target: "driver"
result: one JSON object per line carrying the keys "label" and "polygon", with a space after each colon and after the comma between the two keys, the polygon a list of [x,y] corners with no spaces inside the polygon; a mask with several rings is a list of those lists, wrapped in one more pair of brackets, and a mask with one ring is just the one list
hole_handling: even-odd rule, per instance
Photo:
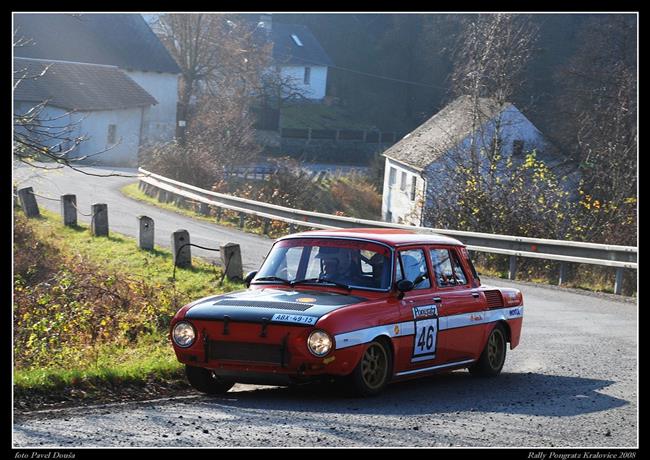
{"label": "driver", "polygon": [[321,259],[321,270],[320,277],[329,280],[346,283],[346,285],[349,281],[351,263],[351,258],[350,251],[344,248],[326,247],[321,247],[316,257]]}

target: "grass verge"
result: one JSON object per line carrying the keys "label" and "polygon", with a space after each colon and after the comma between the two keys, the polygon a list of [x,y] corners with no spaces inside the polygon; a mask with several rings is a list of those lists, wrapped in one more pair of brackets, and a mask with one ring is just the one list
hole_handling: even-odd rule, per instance
{"label": "grass verge", "polygon": [[[187,302],[200,297],[242,288],[242,284],[225,280],[220,284],[222,269],[194,257],[192,268],[177,268],[175,281],[171,279],[173,268],[171,252],[156,246],[152,251],[138,250],[135,239],[113,233],[108,237],[92,237],[87,226],[63,227],[59,216],[46,210],[41,211],[43,217],[26,220],[17,209],[15,231],[23,232],[14,241],[14,401],[18,410],[28,410],[53,404],[132,399],[189,390],[168,338],[168,324],[175,311]],[[95,289],[99,294],[91,297]]]}

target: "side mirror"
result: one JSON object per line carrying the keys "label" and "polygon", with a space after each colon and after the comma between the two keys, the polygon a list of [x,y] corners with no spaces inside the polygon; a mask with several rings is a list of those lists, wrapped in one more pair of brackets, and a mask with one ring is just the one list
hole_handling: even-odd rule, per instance
{"label": "side mirror", "polygon": [[405,292],[407,292],[413,289],[414,288],[414,284],[412,281],[405,279],[398,281],[396,286],[399,293],[397,298],[402,299],[404,296]]}
{"label": "side mirror", "polygon": [[258,272],[256,271],[251,271],[245,276],[244,281],[245,284],[247,288],[250,286],[251,282]]}

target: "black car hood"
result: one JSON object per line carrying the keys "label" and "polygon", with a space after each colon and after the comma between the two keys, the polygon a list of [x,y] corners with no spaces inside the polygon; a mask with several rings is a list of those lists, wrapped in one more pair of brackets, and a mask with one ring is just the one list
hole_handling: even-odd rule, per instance
{"label": "black car hood", "polygon": [[268,321],[273,324],[279,323],[308,326],[313,325],[319,318],[336,309],[368,300],[362,297],[321,291],[303,290],[260,289],[235,292],[199,300],[186,311],[185,318],[199,320],[223,320],[226,315],[231,321],[250,322],[261,322]]}

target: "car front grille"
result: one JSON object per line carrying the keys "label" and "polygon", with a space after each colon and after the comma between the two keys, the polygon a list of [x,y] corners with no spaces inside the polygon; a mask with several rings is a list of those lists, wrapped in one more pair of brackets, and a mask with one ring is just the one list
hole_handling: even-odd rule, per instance
{"label": "car front grille", "polygon": [[237,361],[283,365],[287,363],[289,359],[285,344],[246,343],[242,342],[208,341],[208,356],[210,360],[229,361]]}

